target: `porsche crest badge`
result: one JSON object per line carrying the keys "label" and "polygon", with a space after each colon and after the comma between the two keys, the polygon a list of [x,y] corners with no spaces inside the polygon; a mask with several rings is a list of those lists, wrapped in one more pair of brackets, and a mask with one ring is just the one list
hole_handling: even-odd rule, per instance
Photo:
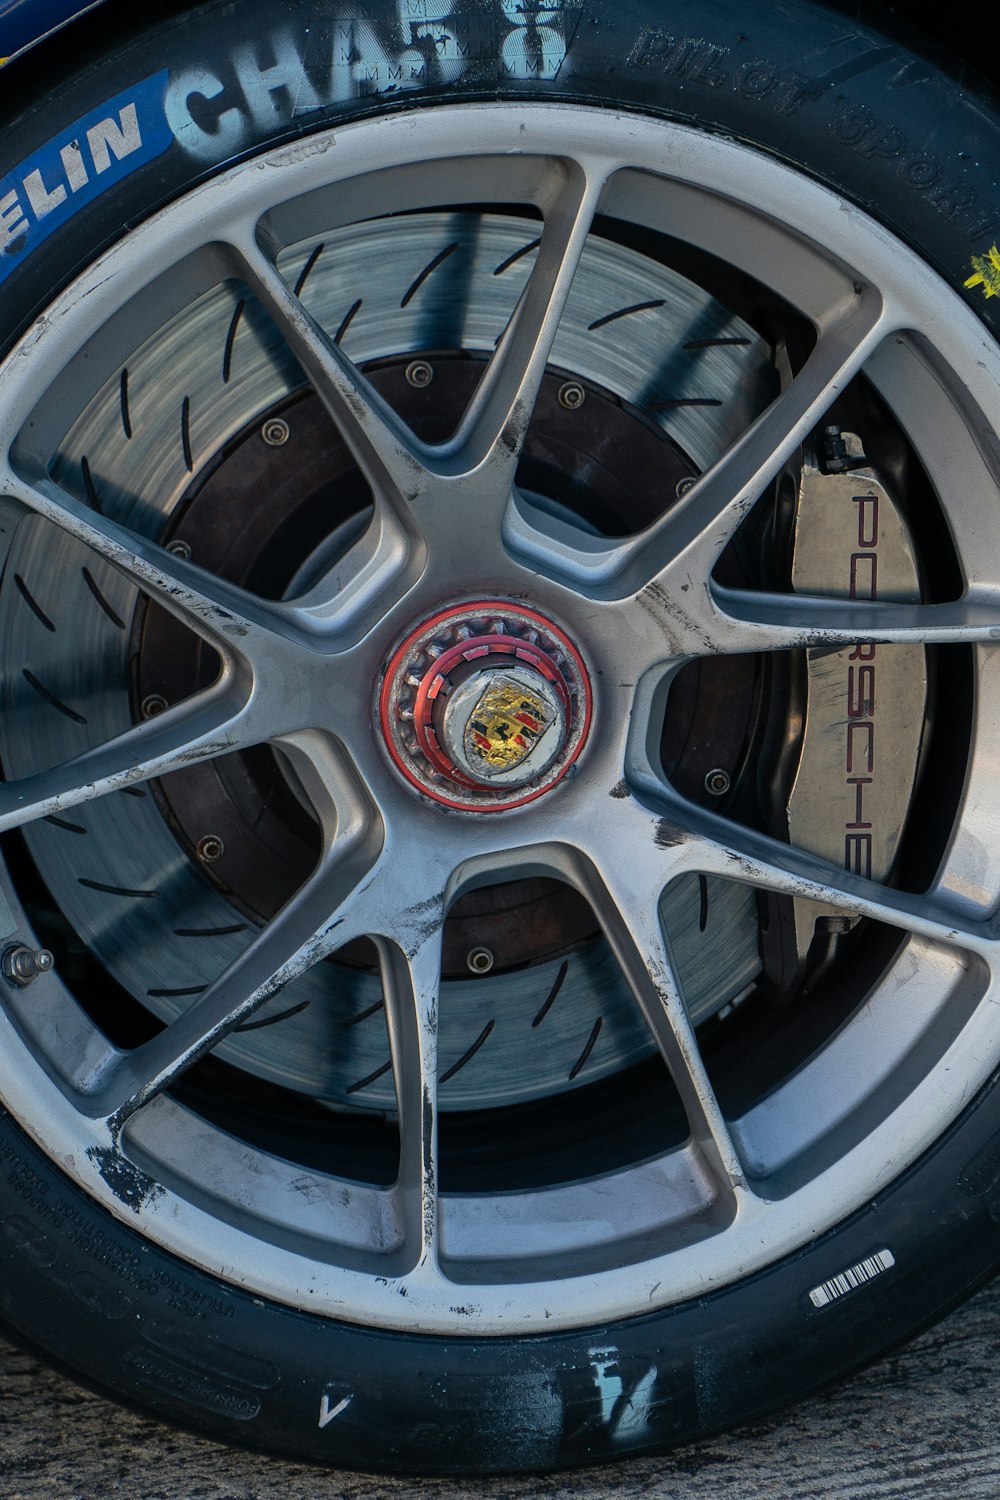
{"label": "porsche crest badge", "polygon": [[491,677],[469,714],[464,733],[464,748],[470,764],[480,764],[485,775],[496,775],[513,769],[522,763],[557,716],[552,706],[537,692],[497,671]]}

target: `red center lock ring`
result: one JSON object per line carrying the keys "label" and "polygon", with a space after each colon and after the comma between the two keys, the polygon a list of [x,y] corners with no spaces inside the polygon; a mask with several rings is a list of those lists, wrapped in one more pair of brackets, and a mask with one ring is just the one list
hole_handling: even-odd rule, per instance
{"label": "red center lock ring", "polygon": [[[410,633],[395,651],[384,676],[379,696],[379,716],[384,742],[394,765],[411,785],[442,805],[462,811],[503,811],[523,806],[549,791],[563,777],[582,752],[592,721],[592,689],[582,657],[567,635],[541,614],[508,600],[484,600],[441,610]],[[562,743],[557,754],[535,781],[511,789],[477,781],[457,766],[441,741],[434,716],[443,695],[450,693],[456,671],[466,678],[478,666],[484,677],[504,666],[527,668],[554,692],[562,709]]]}

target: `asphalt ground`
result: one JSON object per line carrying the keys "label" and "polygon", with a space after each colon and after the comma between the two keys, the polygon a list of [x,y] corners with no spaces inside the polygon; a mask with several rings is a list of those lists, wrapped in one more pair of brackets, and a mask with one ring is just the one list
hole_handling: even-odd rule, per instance
{"label": "asphalt ground", "polygon": [[123,1411],[56,1374],[0,1340],[0,1500],[347,1500],[469,1500],[520,1500],[524,1497],[646,1497],[656,1500],[893,1500],[996,1500],[1000,1493],[1000,1284],[997,1280],[934,1330],[856,1378],[775,1418],[661,1457],[558,1475],[524,1476],[472,1481],[399,1479],[325,1470],[240,1452]]}

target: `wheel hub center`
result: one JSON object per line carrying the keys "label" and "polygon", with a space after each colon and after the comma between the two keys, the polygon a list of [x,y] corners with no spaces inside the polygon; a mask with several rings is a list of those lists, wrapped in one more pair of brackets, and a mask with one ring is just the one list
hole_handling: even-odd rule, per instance
{"label": "wheel hub center", "polygon": [[543,794],[565,775],[582,750],[591,721],[591,689],[582,658],[566,634],[540,614],[509,601],[486,600],[441,611],[412,632],[397,649],[384,678],[379,703],[380,722],[390,757],[409,782],[438,802],[468,810],[499,811],[518,806]]}

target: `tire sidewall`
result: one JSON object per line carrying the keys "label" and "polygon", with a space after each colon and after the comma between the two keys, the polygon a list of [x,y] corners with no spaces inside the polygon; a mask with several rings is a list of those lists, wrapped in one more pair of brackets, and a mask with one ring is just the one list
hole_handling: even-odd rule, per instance
{"label": "tire sidewall", "polygon": [[[1000,1258],[1000,1094],[994,1081],[946,1138],[877,1200],[806,1249],[751,1278],[687,1304],[617,1324],[538,1337],[476,1338],[474,1307],[463,1308],[469,1333],[452,1339],[396,1334],[325,1320],[260,1299],[181,1262],[93,1203],[26,1139],[7,1114],[0,1117],[0,1317],[37,1349],[101,1390],[228,1441],[344,1467],[440,1474],[548,1469],[656,1451],[733,1426],[793,1402],[884,1352],[936,1319],[983,1281]],[[875,1258],[892,1263],[884,1272],[823,1303],[824,1291]]]}
{"label": "tire sidewall", "polygon": [[[722,132],[804,169],[877,217],[938,269],[996,334],[1000,327],[1000,268],[989,255],[1000,234],[1000,119],[980,90],[869,28],[800,0],[748,8],[737,0],[723,0],[706,11],[700,0],[556,2],[532,51],[512,0],[458,0],[465,19],[425,30],[451,37],[424,60],[405,45],[395,0],[368,2],[362,24],[316,0],[209,4],[192,10],[161,3],[158,21],[139,21],[117,0],[108,0],[94,18],[84,17],[10,65],[0,173],[24,202],[21,168],[102,103],[167,74],[161,111],[170,145],[147,162],[142,151],[109,175],[99,195],[69,193],[61,228],[40,242],[28,207],[28,254],[13,250],[18,270],[8,275],[0,322],[5,341],[73,274],[128,228],[202,178],[265,147],[367,115],[467,100],[538,98],[631,109]],[[401,0],[409,14],[438,16],[445,0]],[[52,93],[37,101],[39,75],[51,81]],[[60,167],[44,186],[58,191]]]}

